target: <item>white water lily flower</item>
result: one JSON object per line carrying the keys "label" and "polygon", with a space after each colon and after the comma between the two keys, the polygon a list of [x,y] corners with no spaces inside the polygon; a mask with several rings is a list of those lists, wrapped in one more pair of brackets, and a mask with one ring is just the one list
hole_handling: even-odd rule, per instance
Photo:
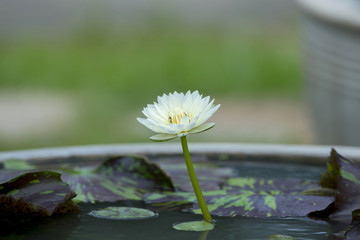
{"label": "white water lily flower", "polygon": [[215,123],[205,123],[219,108],[221,104],[215,105],[213,104],[214,100],[211,101],[209,96],[202,98],[198,91],[183,93],[179,93],[175,92],[168,95],[165,94],[157,98],[158,102],[154,102],[154,104],[148,104],[146,108],[144,108],[142,112],[148,118],[137,118],[138,121],[146,127],[155,132],[160,133],[149,138],[155,141],[165,141],[195,133],[203,132],[215,126]]}

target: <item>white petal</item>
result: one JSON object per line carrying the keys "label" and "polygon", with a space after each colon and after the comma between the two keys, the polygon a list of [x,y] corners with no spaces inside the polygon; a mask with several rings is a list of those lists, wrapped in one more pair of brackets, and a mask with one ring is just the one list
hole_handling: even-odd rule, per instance
{"label": "white petal", "polygon": [[[164,133],[173,134],[177,134],[181,131],[175,127],[177,126],[170,126],[173,124],[168,124],[170,125],[162,125],[158,126],[163,130]],[[175,123],[174,125],[176,125]]]}
{"label": "white petal", "polygon": [[199,117],[199,122],[197,123],[201,124],[205,122],[218,110],[221,105],[219,104],[214,107],[208,110],[207,112],[203,113],[202,114],[200,118]]}
{"label": "white petal", "polygon": [[190,119],[189,118],[188,116],[183,116],[180,121],[180,125],[185,125],[189,124]]}
{"label": "white petal", "polygon": [[155,135],[151,137],[150,136],[150,140],[154,141],[158,141],[159,142],[171,140],[178,137],[178,135],[174,134],[157,134],[159,135]]}
{"label": "white petal", "polygon": [[194,128],[187,133],[191,134],[198,133],[206,131],[210,129],[215,126],[215,123],[206,123],[204,124],[203,124],[195,128]]}
{"label": "white petal", "polygon": [[146,127],[151,130],[155,132],[164,133],[166,132],[164,131],[155,124],[154,124],[150,121],[148,120],[150,119],[137,118],[137,122],[138,121]]}
{"label": "white petal", "polygon": [[[214,100],[210,101],[210,96],[202,97],[196,89],[194,92],[188,91],[185,94],[181,92],[179,93],[175,91],[172,93],[162,95],[157,98],[158,102],[154,102],[154,104],[148,104],[146,108],[143,109],[143,113],[148,119],[138,118],[138,121],[151,130],[160,133],[167,135],[167,137],[162,136],[154,137],[154,139],[168,139],[168,138],[172,139],[173,136],[184,136],[190,133],[195,133],[207,130],[214,126],[214,124],[204,124],[218,109],[220,105],[213,106]],[[169,116],[173,117],[173,122],[177,122],[179,124],[169,123]],[[183,114],[182,110],[188,115],[181,117]]]}
{"label": "white petal", "polygon": [[197,127],[196,122],[190,122],[190,124],[189,124],[183,128],[184,129],[182,130],[187,132],[196,127]]}
{"label": "white petal", "polygon": [[186,132],[184,132],[179,134],[176,136],[181,137],[186,136],[190,133]]}
{"label": "white petal", "polygon": [[151,119],[157,122],[159,122],[164,124],[168,123],[167,122],[166,116],[165,118],[160,114],[159,113],[155,107],[156,106],[150,105],[152,106],[149,106],[142,111],[143,113],[146,117]]}

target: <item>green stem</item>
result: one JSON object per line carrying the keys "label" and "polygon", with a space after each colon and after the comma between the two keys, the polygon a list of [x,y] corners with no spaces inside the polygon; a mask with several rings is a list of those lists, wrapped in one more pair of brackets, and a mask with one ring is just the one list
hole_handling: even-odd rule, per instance
{"label": "green stem", "polygon": [[201,190],[194,170],[190,155],[188,148],[186,136],[182,136],[184,137],[181,137],[181,142],[184,156],[187,168],[194,191],[196,196],[205,221],[212,222],[212,219],[207,206]]}

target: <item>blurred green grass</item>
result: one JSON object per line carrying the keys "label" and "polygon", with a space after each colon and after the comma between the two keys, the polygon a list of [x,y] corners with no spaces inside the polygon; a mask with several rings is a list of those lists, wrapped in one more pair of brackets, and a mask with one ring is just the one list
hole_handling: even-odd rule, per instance
{"label": "blurred green grass", "polygon": [[198,90],[205,95],[217,98],[265,98],[271,96],[298,98],[302,95],[299,65],[299,55],[297,39],[293,32],[259,33],[244,32],[232,33],[209,31],[195,32],[177,31],[155,31],[150,30],[139,34],[119,35],[109,32],[87,32],[76,35],[69,39],[56,41],[36,41],[26,40],[10,42],[0,41],[0,88],[10,91],[21,89],[31,91],[40,89],[46,92],[61,92],[75,97],[79,103],[76,122],[67,129],[51,137],[30,136],[13,144],[0,137],[0,150],[67,145],[148,141],[145,137],[149,132],[137,130],[135,116],[141,116],[142,107],[156,100],[157,95],[174,91]]}

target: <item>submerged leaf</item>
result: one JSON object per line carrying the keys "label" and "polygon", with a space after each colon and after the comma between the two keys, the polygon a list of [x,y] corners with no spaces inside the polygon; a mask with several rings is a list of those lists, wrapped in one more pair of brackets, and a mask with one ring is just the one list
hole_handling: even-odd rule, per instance
{"label": "submerged leaf", "polygon": [[204,221],[192,221],[190,222],[186,222],[173,225],[173,228],[177,230],[184,231],[208,231],[214,229],[215,225],[212,223]]}
{"label": "submerged leaf", "polygon": [[32,170],[36,168],[36,167],[28,163],[28,162],[21,159],[8,159],[3,162],[3,168],[9,170]]}
{"label": "submerged leaf", "polygon": [[0,211],[3,213],[9,213],[48,216],[57,213],[79,213],[79,208],[70,200],[76,196],[76,194],[70,190],[67,184],[61,181],[60,174],[55,172],[45,171],[39,172],[26,173],[0,185]]}
{"label": "submerged leaf", "polygon": [[131,207],[108,207],[103,209],[91,211],[89,215],[99,218],[109,219],[114,220],[136,220],[152,218],[157,216],[158,215],[154,212],[146,209]]}
{"label": "submerged leaf", "polygon": [[337,195],[338,191],[336,189],[326,188],[316,188],[312,189],[307,189],[300,193],[303,195],[311,195],[322,196],[326,196],[335,197]]}
{"label": "submerged leaf", "polygon": [[141,200],[143,195],[148,192],[174,191],[173,183],[170,177],[159,167],[155,164],[150,162],[143,158],[135,157],[115,157],[107,160],[94,170],[90,171],[85,171],[74,174],[64,173],[63,176],[64,181],[69,182],[70,188],[78,194],[77,201],[84,202],[89,202],[104,201],[113,202],[121,200]]}
{"label": "submerged leaf", "polygon": [[291,236],[279,234],[274,234],[272,235],[271,235],[267,238],[270,240],[296,240],[296,238],[291,237]]}

